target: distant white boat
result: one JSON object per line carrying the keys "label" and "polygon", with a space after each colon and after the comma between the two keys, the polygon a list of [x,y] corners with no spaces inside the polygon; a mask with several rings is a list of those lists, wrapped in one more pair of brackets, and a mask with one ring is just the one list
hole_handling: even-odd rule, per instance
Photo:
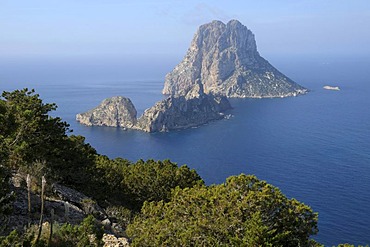
{"label": "distant white boat", "polygon": [[329,85],[325,86],[322,88],[329,90],[335,90],[339,91],[341,89],[337,86],[327,86]]}

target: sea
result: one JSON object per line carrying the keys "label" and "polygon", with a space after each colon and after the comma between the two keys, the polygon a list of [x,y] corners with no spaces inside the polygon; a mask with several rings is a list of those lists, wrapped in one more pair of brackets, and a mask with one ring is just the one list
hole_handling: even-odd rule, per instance
{"label": "sea", "polygon": [[[58,104],[58,110],[52,114],[68,122],[75,135],[82,135],[99,153],[113,158],[120,157],[134,161],[141,159],[170,160],[180,165],[185,164],[196,170],[209,185],[223,183],[227,177],[243,173],[253,174],[277,187],[290,198],[294,198],[308,205],[319,214],[319,233],[313,238],[327,247],[341,243],[370,244],[370,57],[350,55],[346,56],[271,56],[268,60],[281,71],[292,79],[310,90],[308,94],[296,97],[267,99],[231,99],[232,109],[228,113],[232,117],[194,128],[164,133],[146,133],[109,127],[87,127],[75,122],[75,115],[93,108],[106,98],[119,95],[130,97],[137,109],[139,116],[147,108],[164,97],[161,93],[165,76],[182,58],[163,58],[159,55],[154,58],[131,61],[127,59],[78,59],[72,58],[54,59],[0,59],[0,91],[9,91],[26,87],[35,89],[45,102]],[[324,85],[339,86],[341,91],[323,90]]]}

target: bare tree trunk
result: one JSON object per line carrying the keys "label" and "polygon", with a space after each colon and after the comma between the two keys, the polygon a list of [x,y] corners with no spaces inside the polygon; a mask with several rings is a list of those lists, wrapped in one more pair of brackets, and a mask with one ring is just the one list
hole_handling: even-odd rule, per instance
{"label": "bare tree trunk", "polygon": [[48,246],[51,246],[52,236],[53,232],[53,228],[54,214],[54,209],[51,209],[51,214],[50,229],[50,233],[48,242]]}
{"label": "bare tree trunk", "polygon": [[37,237],[35,242],[37,243],[38,242],[41,235],[42,229],[43,218],[44,208],[44,193],[46,182],[45,178],[46,177],[42,176],[42,183],[41,200],[41,212],[39,224],[39,229]]}
{"label": "bare tree trunk", "polygon": [[31,179],[29,174],[27,174],[27,179],[26,179],[28,194],[28,227],[30,227],[31,223],[31,192],[30,194],[31,186]]}

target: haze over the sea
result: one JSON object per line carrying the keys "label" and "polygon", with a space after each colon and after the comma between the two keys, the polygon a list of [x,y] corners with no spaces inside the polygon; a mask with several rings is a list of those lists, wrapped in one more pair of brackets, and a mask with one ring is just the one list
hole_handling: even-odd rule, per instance
{"label": "haze over the sea", "polygon": [[[160,1],[86,0],[73,1],[35,0],[0,1],[0,91],[34,87],[45,102],[55,102],[59,107],[55,114],[71,124],[74,134],[86,136],[86,140],[101,153],[113,158],[118,156],[132,160],[153,158],[170,160],[195,168],[208,184],[224,182],[227,176],[243,173],[252,173],[278,187],[289,197],[294,197],[310,206],[319,213],[319,234],[314,238],[328,246],[346,242],[357,244],[370,244],[370,146],[369,142],[370,130],[370,69],[370,2],[366,0],[321,0],[211,1],[191,1],[165,0]],[[165,75],[173,69],[183,57],[198,26],[216,19],[225,22],[235,18],[254,32],[259,53],[283,73],[301,85],[310,89],[310,93],[304,96],[282,99],[241,99],[232,101],[234,117],[197,128],[176,132],[149,134],[111,128],[82,126],[75,122],[75,115],[93,108],[105,98],[117,95],[129,96],[134,102],[139,114],[162,98],[161,92]],[[323,85],[340,86],[340,91],[322,90]]]}
{"label": "haze over the sea", "polygon": [[370,32],[366,31],[370,18],[370,9],[368,0],[349,1],[345,0],[310,1],[306,0],[295,1],[291,0],[276,1],[272,0],[262,1],[180,1],[172,0],[150,1],[129,1],[113,0],[103,1],[91,0],[71,1],[73,0],[57,1],[40,0],[30,1],[22,0],[18,1],[0,1],[0,53],[3,58],[30,57],[58,57],[63,58],[84,56],[89,57],[99,56],[108,57],[136,56],[143,57],[182,57],[187,48],[194,33],[198,26],[216,19],[226,22],[232,19],[238,19],[255,33],[259,50],[265,56],[275,54],[370,54]]}

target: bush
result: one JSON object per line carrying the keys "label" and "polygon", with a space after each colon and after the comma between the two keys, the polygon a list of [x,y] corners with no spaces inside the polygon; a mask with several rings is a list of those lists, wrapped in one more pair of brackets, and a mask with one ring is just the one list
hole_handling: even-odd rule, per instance
{"label": "bush", "polygon": [[259,246],[310,246],[309,236],[317,233],[317,215],[307,206],[293,199],[288,199],[275,187],[252,176],[241,175],[228,178],[225,184],[209,186],[197,186],[193,188],[182,189],[178,188],[174,189],[170,202],[146,202],[142,208],[141,213],[127,229],[127,234],[133,238],[133,246]]}
{"label": "bush", "polygon": [[66,223],[62,225],[54,224],[53,228],[54,228],[50,244],[49,242],[50,232],[50,226],[48,223],[44,223],[40,239],[36,243],[35,241],[39,226],[35,225],[30,226],[24,234],[20,234],[15,230],[5,237],[0,237],[0,247],[17,246],[23,246],[44,247],[48,246],[59,247],[72,247],[79,246],[77,247],[92,246],[103,246],[102,238],[103,236],[103,231],[93,216],[87,216],[80,225],[73,225]]}
{"label": "bush", "polygon": [[86,217],[80,225],[74,226],[68,223],[64,224],[60,227],[56,227],[51,244],[53,246],[68,247],[81,246],[79,247],[90,246],[102,246],[102,242],[103,232],[102,228],[95,222],[95,217],[91,216]]}
{"label": "bush", "polygon": [[[140,160],[134,164],[122,159],[111,160],[104,156],[98,156],[96,160],[96,171],[94,178],[95,188],[100,188],[103,190],[95,191],[95,195],[102,201],[108,201],[114,204],[122,204],[127,207],[136,211],[139,211],[145,201],[159,201],[163,200],[168,201],[171,194],[171,190],[177,187],[184,188],[189,188],[199,184],[205,184],[195,170],[191,170],[185,165],[180,167],[168,160],[163,161],[158,161],[150,160],[146,161]],[[106,191],[110,191],[110,195],[106,195]]]}
{"label": "bush", "polygon": [[23,243],[17,231],[15,230],[13,230],[9,235],[4,237],[0,237],[0,247],[17,246],[23,246]]}
{"label": "bush", "polygon": [[111,206],[106,209],[106,213],[111,217],[115,219],[115,220],[121,227],[125,228],[133,221],[135,214],[134,212],[129,209],[122,206]]}

